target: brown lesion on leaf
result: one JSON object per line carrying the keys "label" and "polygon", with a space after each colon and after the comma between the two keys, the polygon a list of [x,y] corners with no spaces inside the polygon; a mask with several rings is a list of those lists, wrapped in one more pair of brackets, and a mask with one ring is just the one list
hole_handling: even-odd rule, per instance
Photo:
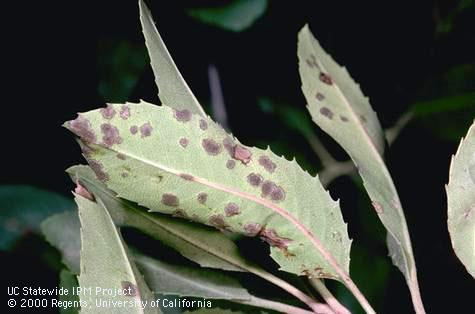
{"label": "brown lesion on leaf", "polygon": [[181,218],[185,219],[189,219],[189,217],[185,210],[180,208],[176,209],[172,214],[173,217]]}
{"label": "brown lesion on leaf", "polygon": [[307,65],[311,68],[314,68],[319,69],[319,66],[315,57],[313,54],[310,54],[309,58],[306,59],[306,61]]}
{"label": "brown lesion on leaf", "polygon": [[227,230],[231,227],[227,224],[226,223],[224,217],[222,214],[218,214],[216,215],[212,215],[209,219],[209,223],[216,228],[222,230]]}
{"label": "brown lesion on leaf", "polygon": [[69,121],[68,125],[69,129],[82,139],[84,141],[88,143],[95,143],[96,141],[96,136],[94,132],[88,119],[83,116],[84,115],[79,114],[77,118],[75,120]]}
{"label": "brown lesion on leaf", "polygon": [[249,184],[255,187],[257,187],[261,185],[264,179],[263,178],[260,174],[255,173],[251,173],[247,176],[247,180]]}
{"label": "brown lesion on leaf", "polygon": [[103,170],[103,166],[99,161],[92,159],[87,159],[88,162],[91,168],[94,172],[96,175],[96,176],[100,181],[105,182],[109,180],[109,175]]}
{"label": "brown lesion on leaf", "polygon": [[265,198],[269,198],[273,201],[276,202],[281,201],[285,199],[285,190],[281,187],[277,185],[274,182],[267,180],[262,184],[261,189],[261,196]]}
{"label": "brown lesion on leaf", "polygon": [[122,154],[123,153],[119,153],[115,156],[119,159],[122,160],[126,160],[126,155]]}
{"label": "brown lesion on leaf", "polygon": [[121,109],[119,114],[122,119],[127,120],[130,116],[131,115],[129,106],[125,105],[123,105],[122,104]]}
{"label": "brown lesion on leaf", "polygon": [[138,127],[135,125],[134,125],[130,127],[130,133],[133,135],[137,134],[138,130]]}
{"label": "brown lesion on leaf", "polygon": [[150,136],[153,130],[153,128],[150,122],[147,122],[140,126],[141,139],[142,138]]}
{"label": "brown lesion on leaf", "polygon": [[119,134],[119,131],[117,127],[108,123],[103,123],[105,124],[101,124],[101,129],[102,135],[103,133],[102,139],[104,146],[109,147],[113,146],[115,144],[121,144],[123,140],[122,139]]}
{"label": "brown lesion on leaf", "polygon": [[100,112],[104,119],[110,120],[111,119],[115,116],[116,112],[114,108],[111,104],[108,104],[107,107],[103,108],[100,109]]}
{"label": "brown lesion on leaf", "polygon": [[189,174],[183,173],[182,172],[179,176],[185,180],[189,181],[193,181],[194,180],[194,176]]}
{"label": "brown lesion on leaf", "polygon": [[280,237],[274,229],[269,229],[263,228],[260,233],[260,235],[261,239],[268,243],[270,246],[275,247],[283,251],[284,255],[287,257],[295,256],[295,254],[288,252],[288,247],[293,240],[288,238]]}
{"label": "brown lesion on leaf", "polygon": [[332,234],[332,239],[339,243],[342,243],[342,237],[339,231],[333,231]]}
{"label": "brown lesion on leaf", "polygon": [[200,192],[197,196],[197,199],[200,204],[205,204],[207,200],[208,196],[208,194],[204,192]]}
{"label": "brown lesion on leaf", "polygon": [[464,219],[468,219],[472,214],[475,210],[475,207],[471,207],[473,208],[469,208],[464,211],[463,216]]}
{"label": "brown lesion on leaf", "polygon": [[202,146],[208,154],[214,156],[218,155],[221,151],[222,150],[221,145],[214,140],[209,138],[202,140]]}
{"label": "brown lesion on leaf", "polygon": [[162,195],[161,203],[165,205],[173,207],[177,207],[179,204],[179,200],[177,196],[173,194],[169,193],[166,193]]}
{"label": "brown lesion on leaf", "polygon": [[332,120],[334,115],[333,113],[329,108],[325,107],[321,107],[319,111],[320,113],[321,114],[331,120],[331,118]]}
{"label": "brown lesion on leaf", "polygon": [[134,297],[138,295],[139,295],[139,290],[137,286],[129,281],[121,281],[122,291],[123,289],[123,294],[126,296]]}
{"label": "brown lesion on leaf", "polygon": [[180,138],[179,142],[180,146],[183,146],[181,147],[186,148],[188,146],[189,142],[190,141],[186,138]]}
{"label": "brown lesion on leaf", "polygon": [[384,213],[384,209],[382,205],[380,205],[382,204],[376,201],[372,201],[372,206],[373,206],[377,213],[378,214],[382,214]]}
{"label": "brown lesion on leaf", "polygon": [[263,155],[259,157],[258,161],[261,166],[265,168],[268,172],[273,173],[275,170],[277,166],[268,156],[264,155]]}
{"label": "brown lesion on leaf", "polygon": [[235,165],[236,164],[234,160],[228,160],[226,163],[227,170],[228,169],[234,169]]}
{"label": "brown lesion on leaf", "polygon": [[182,122],[187,122],[191,120],[192,114],[188,109],[179,110],[175,109],[174,112],[174,116],[177,121]]}
{"label": "brown lesion on leaf", "polygon": [[245,147],[241,145],[235,145],[233,149],[233,158],[240,161],[244,164],[248,164],[251,161],[252,153],[250,150]]}
{"label": "brown lesion on leaf", "polygon": [[322,101],[326,98],[325,97],[322,93],[318,92],[316,94],[316,99],[320,101]]}
{"label": "brown lesion on leaf", "polygon": [[200,129],[204,131],[205,130],[207,130],[208,126],[207,120],[206,122],[204,119],[200,119],[199,121],[199,125]]}
{"label": "brown lesion on leaf", "polygon": [[368,122],[367,121],[366,117],[364,115],[360,115],[360,120],[364,123]]}
{"label": "brown lesion on leaf", "polygon": [[248,236],[253,237],[258,235],[262,230],[262,225],[258,223],[248,223],[244,225],[244,227],[245,235]]}
{"label": "brown lesion on leaf", "polygon": [[240,213],[240,209],[239,207],[236,203],[232,202],[229,202],[225,207],[225,213],[226,217],[230,217],[241,214]]}
{"label": "brown lesion on leaf", "polygon": [[340,115],[340,117],[341,121],[346,122],[350,121],[349,120],[346,116]]}
{"label": "brown lesion on leaf", "polygon": [[332,80],[331,76],[323,72],[321,72],[319,76],[320,81],[328,85],[332,85],[333,84],[333,80]]}
{"label": "brown lesion on leaf", "polygon": [[235,157],[234,156],[234,149],[235,145],[233,140],[229,137],[225,137],[227,138],[223,139],[223,145],[225,149],[228,153],[231,158]]}

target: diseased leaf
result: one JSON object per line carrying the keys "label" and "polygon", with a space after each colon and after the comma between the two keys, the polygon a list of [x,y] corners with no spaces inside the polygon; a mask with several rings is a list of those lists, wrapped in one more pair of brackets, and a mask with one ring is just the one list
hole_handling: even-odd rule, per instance
{"label": "diseased leaf", "polygon": [[236,32],[242,31],[248,28],[265,13],[267,6],[267,0],[232,0],[231,2],[220,7],[198,8],[189,9],[187,13],[191,16],[205,23],[223,28],[224,29]]}
{"label": "diseased leaf", "polygon": [[10,249],[17,239],[28,232],[39,232],[39,225],[42,220],[55,213],[74,208],[74,203],[67,198],[59,194],[34,187],[25,185],[1,185],[0,190],[0,249],[5,250]]}
{"label": "diseased leaf", "polygon": [[456,154],[452,159],[449,176],[449,182],[446,188],[448,201],[448,227],[450,234],[453,247],[457,256],[464,265],[469,273],[475,278],[475,123],[473,123],[466,136],[461,142]]}
{"label": "diseased leaf", "polygon": [[[259,236],[271,245],[271,256],[280,264],[281,269],[295,274],[329,278],[342,280],[348,270],[350,242],[338,205],[322,187],[317,178],[310,176],[295,163],[274,155],[270,150],[245,147],[208,118],[203,118],[188,111],[177,111],[165,106],[158,107],[141,101],[141,104],[111,105],[107,108],[82,114],[75,120],[64,125],[81,138],[84,153],[97,176],[121,197],[134,201],[152,210],[186,218],[213,226],[224,231],[234,232],[250,236]],[[120,110],[126,105],[131,115],[126,119],[116,116],[109,119],[103,112]]]}
{"label": "diseased leaf", "polygon": [[160,35],[157,30],[150,12],[143,0],[139,0],[140,15],[140,19],[145,40],[155,78],[156,83],[159,90],[159,97],[162,102],[178,110],[186,110],[206,117],[206,115],[201,106],[178,70],[165,45]]}
{"label": "diseased leaf", "polygon": [[62,261],[68,268],[71,271],[75,274],[79,274],[80,270],[80,250],[81,246],[80,237],[80,223],[77,211],[67,211],[62,213],[56,214],[44,220],[41,224],[41,229],[43,234],[48,242],[62,253]]}
{"label": "diseased leaf", "polygon": [[383,160],[384,144],[384,134],[375,113],[371,108],[368,98],[364,96],[358,84],[354,82],[345,68],[341,67],[324,51],[307,26],[299,32],[298,48],[299,70],[302,82],[302,89],[308,104],[308,108],[315,123],[336,140],[347,152],[356,164],[372,203],[380,219],[388,231],[388,248],[394,264],[402,271],[405,276],[413,296],[419,300],[418,292],[416,269],[410,240],[405,218],[395,186]]}
{"label": "diseased leaf", "polygon": [[75,199],[78,206],[81,225],[81,271],[78,280],[81,287],[101,287],[105,289],[112,289],[119,290],[126,293],[114,295],[109,293],[96,293],[84,293],[80,294],[80,299],[87,302],[89,306],[81,308],[81,313],[104,313],[104,307],[98,307],[96,302],[103,303],[122,302],[122,306],[113,307],[109,304],[105,307],[112,308],[114,313],[160,313],[159,307],[148,306],[154,298],[153,294],[146,285],[141,274],[137,270],[123,241],[107,210],[100,202],[97,203],[77,195]]}

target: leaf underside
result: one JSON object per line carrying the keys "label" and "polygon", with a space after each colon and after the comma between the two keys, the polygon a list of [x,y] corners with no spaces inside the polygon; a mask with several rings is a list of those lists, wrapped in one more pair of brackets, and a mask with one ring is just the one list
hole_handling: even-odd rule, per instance
{"label": "leaf underside", "polygon": [[388,232],[388,244],[389,252],[394,264],[402,271],[408,281],[417,281],[413,254],[406,223],[398,195],[391,177],[382,158],[384,150],[384,134],[376,115],[370,105],[368,98],[364,96],[359,86],[350,76],[346,68],[339,66],[323,49],[310,31],[309,27],[305,26],[300,32],[298,38],[298,48],[299,70],[302,82],[302,89],[308,104],[308,109],[315,123],[338,142],[350,156],[356,165],[375,209],[380,219]]}
{"label": "leaf underside", "polygon": [[[296,163],[274,155],[269,149],[265,150],[243,146],[210,119],[193,114],[188,110],[174,110],[166,106],[157,106],[143,102],[137,104],[128,103],[124,105],[112,104],[105,108],[81,114],[77,119],[66,123],[66,127],[80,137],[84,154],[97,176],[120,197],[136,202],[154,211],[170,214],[213,226],[224,231],[260,237],[271,245],[271,255],[279,264],[283,270],[299,275],[340,279],[335,270],[321,253],[315,249],[312,239],[317,239],[334,257],[342,269],[348,271],[350,243],[345,225],[338,205],[323,188],[318,180],[302,170]],[[129,114],[121,115],[125,111]]]}
{"label": "leaf underside", "polygon": [[81,272],[78,279],[80,287],[100,287],[125,291],[125,294],[113,296],[109,294],[93,293],[80,293],[80,300],[85,301],[90,305],[81,309],[81,313],[103,313],[105,309],[97,306],[97,302],[116,302],[121,301],[129,306],[122,306],[114,308],[114,313],[161,313],[158,307],[147,306],[143,309],[133,302],[148,302],[154,300],[154,295],[148,288],[133,262],[120,234],[106,208],[100,202],[96,203],[76,194],[75,200],[78,206],[81,228]]}
{"label": "leaf underside", "polygon": [[449,182],[447,186],[448,208],[448,227],[450,234],[453,247],[457,256],[464,265],[469,273],[475,278],[475,122],[470,128],[465,138],[461,142],[456,154],[453,158],[450,168],[449,178]]}

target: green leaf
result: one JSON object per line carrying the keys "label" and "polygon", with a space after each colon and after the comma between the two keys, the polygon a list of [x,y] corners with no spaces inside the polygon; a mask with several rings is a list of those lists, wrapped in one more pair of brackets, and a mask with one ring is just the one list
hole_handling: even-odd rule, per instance
{"label": "green leaf", "polygon": [[384,143],[384,135],[375,113],[371,108],[368,98],[364,96],[361,90],[351,77],[346,69],[340,66],[324,51],[307,26],[300,31],[298,45],[299,69],[302,82],[302,89],[308,104],[308,108],[315,123],[331,136],[346,150],[357,166],[373,205],[380,219],[388,231],[388,248],[394,264],[402,271],[405,276],[411,291],[418,298],[418,293],[416,269],[410,240],[404,215],[397,191],[383,159]]}
{"label": "green leaf", "polygon": [[416,117],[435,114],[440,113],[445,113],[451,111],[456,111],[475,107],[475,92],[470,93],[465,93],[456,95],[427,101],[423,101],[417,102],[412,105],[410,110],[416,115]]}
{"label": "green leaf", "polygon": [[111,304],[122,302],[119,306],[108,305],[105,307],[113,309],[113,313],[160,313],[159,307],[148,306],[154,299],[153,294],[146,285],[142,276],[138,271],[132,261],[126,246],[119,232],[103,204],[94,202],[77,195],[75,199],[78,206],[81,225],[81,272],[79,276],[79,283],[81,287],[100,287],[104,289],[113,289],[113,291],[122,291],[122,293],[115,295],[108,293],[97,292],[97,288],[93,288],[94,293],[80,293],[80,300],[88,303],[87,307],[82,307],[81,313],[103,313],[105,308],[97,307],[96,302]]}
{"label": "green leaf", "polygon": [[[274,155],[271,151],[243,146],[212,121],[186,111],[177,111],[165,106],[158,107],[141,101],[141,104],[127,104],[130,116],[127,120],[116,116],[109,120],[103,110],[118,110],[125,105],[111,105],[106,109],[80,114],[77,120],[67,122],[65,126],[82,138],[84,153],[98,176],[120,197],[134,201],[152,210],[184,217],[228,231],[251,236],[259,236],[271,244],[271,256],[280,264],[281,269],[295,274],[329,278],[341,280],[348,268],[350,243],[338,204],[334,202],[316,178],[303,171],[296,163]],[[142,132],[135,132],[137,127]]]}
{"label": "green leaf", "polygon": [[156,83],[159,90],[159,96],[161,102],[173,107],[178,110],[188,110],[194,113],[206,116],[201,106],[178,70],[155,26],[153,19],[149,10],[143,0],[139,0],[140,14],[140,19],[145,40],[155,78]]}
{"label": "green leaf", "polygon": [[200,8],[195,8],[187,10],[187,13],[191,16],[205,23],[235,32],[239,32],[249,28],[258,19],[264,14],[267,8],[267,0],[234,0],[220,7]]}
{"label": "green leaf", "polygon": [[0,206],[1,210],[0,221],[0,249],[5,250],[10,249],[17,239],[27,232],[38,232],[40,222],[47,217],[55,213],[74,208],[74,203],[65,197],[56,193],[25,185],[2,185],[0,188]]}
{"label": "green leaf", "polygon": [[453,247],[457,256],[464,265],[469,273],[475,278],[475,123],[473,123],[466,136],[461,142],[456,154],[452,159],[449,175],[449,182],[446,188],[448,200],[448,227],[450,234]]}
{"label": "green leaf", "polygon": [[[79,302],[79,298],[77,294],[73,294],[72,292],[78,285],[77,279],[75,275],[66,269],[62,269],[60,273],[60,287],[64,288],[68,291],[68,295],[58,295],[59,300],[65,304],[74,304]],[[59,310],[61,314],[75,314],[79,313],[79,308],[71,306],[72,307],[60,307]]]}
{"label": "green leaf", "polygon": [[67,211],[62,213],[56,214],[44,220],[41,224],[41,230],[47,241],[61,252],[62,258],[62,262],[75,274],[79,274],[80,270],[79,262],[80,260],[80,250],[81,246],[80,237],[80,223],[77,211]]}
{"label": "green leaf", "polygon": [[195,268],[187,266],[173,265],[139,254],[134,255],[137,266],[146,279],[147,283],[154,292],[163,294],[205,298],[209,299],[242,300],[251,300],[252,296],[248,292],[236,279],[222,272],[204,268]]}

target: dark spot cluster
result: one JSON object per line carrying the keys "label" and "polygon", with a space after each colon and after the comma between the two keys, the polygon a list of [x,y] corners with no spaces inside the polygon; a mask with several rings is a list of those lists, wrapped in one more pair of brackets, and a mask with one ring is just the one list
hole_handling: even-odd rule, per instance
{"label": "dark spot cluster", "polygon": [[274,182],[267,180],[262,184],[261,189],[261,193],[262,197],[266,198],[270,198],[271,200],[276,202],[281,201],[285,199],[285,192],[282,187],[276,185]]}
{"label": "dark spot cluster", "polygon": [[105,146],[110,147],[115,144],[121,144],[122,142],[122,138],[120,137],[118,128],[108,123],[103,123],[105,124],[101,124],[101,131],[103,135],[102,139]]}
{"label": "dark spot cluster", "polygon": [[221,145],[212,139],[208,139],[203,139],[202,144],[202,146],[208,154],[214,156],[218,155],[221,151],[222,150]]}
{"label": "dark spot cluster", "polygon": [[190,141],[186,138],[180,138],[179,142],[180,146],[183,146],[181,147],[186,148],[188,146],[189,142]]}
{"label": "dark spot cluster", "polygon": [[129,281],[121,281],[121,285],[124,293],[124,295],[128,296],[133,297],[137,296],[139,294],[139,290],[137,286]]}
{"label": "dark spot cluster", "polygon": [[275,170],[277,166],[276,165],[268,156],[263,155],[261,156],[260,156],[258,161],[261,166],[265,168],[268,172],[273,173]]}
{"label": "dark spot cluster", "polygon": [[333,119],[333,115],[334,115],[332,111],[329,108],[325,107],[321,107],[319,111],[320,111],[321,114],[329,119]]}
{"label": "dark spot cluster", "polygon": [[287,250],[288,246],[292,241],[292,240],[288,238],[280,237],[274,229],[263,229],[260,233],[260,235],[261,239],[265,241],[270,245],[273,247],[276,247],[283,250]]}
{"label": "dark spot cluster", "polygon": [[251,173],[247,176],[247,180],[249,184],[255,187],[257,187],[261,185],[263,181],[263,177],[260,175],[256,173]]}
{"label": "dark spot cluster", "polygon": [[233,158],[237,160],[239,160],[244,164],[248,164],[251,160],[252,154],[250,150],[245,147],[240,145],[236,145],[233,149]]}
{"label": "dark spot cluster", "polygon": [[200,204],[205,204],[207,200],[208,197],[207,193],[202,192],[197,195],[197,199]]}
{"label": "dark spot cluster", "polygon": [[177,207],[179,205],[179,201],[178,197],[174,195],[169,193],[166,193],[162,195],[161,203],[165,205],[173,207]]}
{"label": "dark spot cluster", "polygon": [[231,217],[240,214],[240,210],[239,206],[236,203],[230,202],[225,206],[225,213],[226,217]]}
{"label": "dark spot cluster", "polygon": [[113,118],[115,116],[116,112],[112,105],[110,104],[108,104],[107,107],[103,108],[100,109],[100,113],[102,114],[103,118],[109,120]]}
{"label": "dark spot cluster", "polygon": [[76,135],[80,137],[86,142],[91,143],[95,143],[96,141],[96,136],[94,132],[88,119],[87,119],[81,115],[79,115],[76,119],[69,122],[69,127]]}
{"label": "dark spot cluster", "polygon": [[235,165],[236,164],[234,160],[228,160],[226,163],[226,167],[229,169],[234,169]]}
{"label": "dark spot cluster", "polygon": [[140,127],[141,138],[147,137],[150,136],[153,130],[153,128],[150,123],[151,122],[146,122],[148,123],[145,123],[141,126]]}
{"label": "dark spot cluster", "polygon": [[174,116],[177,121],[182,122],[187,122],[191,120],[191,116],[192,116],[191,112],[187,109],[182,109],[184,110],[174,110]]}
{"label": "dark spot cluster", "polygon": [[224,219],[224,216],[220,214],[216,214],[218,215],[212,215],[209,219],[209,224],[221,230],[224,230],[229,228],[229,225],[227,225]]}
{"label": "dark spot cluster", "polygon": [[321,81],[326,84],[328,85],[332,85],[333,83],[332,79],[328,74],[321,72],[319,76],[320,81]]}
{"label": "dark spot cluster", "polygon": [[130,116],[130,108],[128,106],[124,105],[120,107],[122,108],[121,109],[119,114],[122,119],[127,120]]}
{"label": "dark spot cluster", "polygon": [[88,159],[88,162],[91,168],[94,172],[95,173],[97,178],[101,181],[104,182],[109,180],[109,175],[103,170],[103,166],[99,161],[91,159]]}
{"label": "dark spot cluster", "polygon": [[208,126],[208,124],[204,119],[200,119],[199,122],[199,126],[201,130],[207,130]]}
{"label": "dark spot cluster", "polygon": [[130,132],[133,136],[134,135],[138,132],[138,127],[135,125],[134,125],[130,127]]}
{"label": "dark spot cluster", "polygon": [[258,223],[247,223],[249,224],[245,224],[244,227],[245,235],[248,236],[253,237],[257,235],[261,232],[262,228],[262,226]]}
{"label": "dark spot cluster", "polygon": [[317,91],[316,98],[317,100],[322,101],[326,98],[325,97],[322,93],[318,92]]}

